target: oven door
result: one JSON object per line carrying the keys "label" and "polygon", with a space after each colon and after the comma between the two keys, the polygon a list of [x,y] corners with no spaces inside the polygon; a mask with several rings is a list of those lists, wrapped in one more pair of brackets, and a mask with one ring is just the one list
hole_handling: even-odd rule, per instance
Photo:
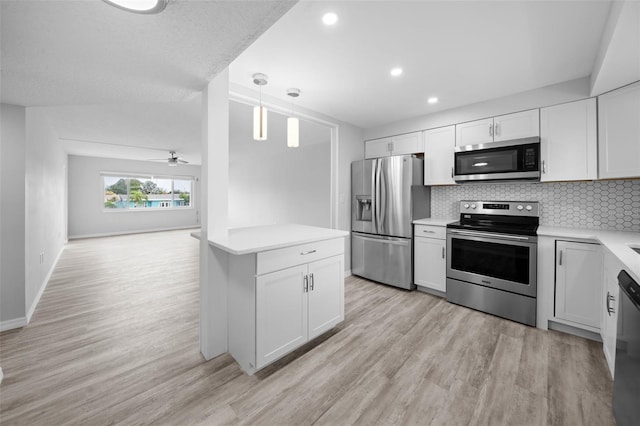
{"label": "oven door", "polygon": [[533,297],[537,297],[537,237],[511,235],[452,229],[447,229],[447,277],[484,286]]}

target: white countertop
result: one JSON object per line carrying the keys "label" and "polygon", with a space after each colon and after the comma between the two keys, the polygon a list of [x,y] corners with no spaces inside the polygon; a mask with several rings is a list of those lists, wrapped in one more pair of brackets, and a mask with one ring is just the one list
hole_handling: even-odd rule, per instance
{"label": "white countertop", "polygon": [[235,255],[240,255],[259,252],[319,241],[349,236],[349,232],[345,231],[304,225],[292,224],[282,224],[230,229],[227,236],[223,237],[209,237],[209,244]]}
{"label": "white countertop", "polygon": [[640,247],[640,232],[607,231],[594,229],[569,228],[545,226],[539,226],[537,232],[538,236],[545,236],[595,240],[605,247],[621,261],[625,266],[627,271],[636,281],[640,282],[640,254],[636,253],[629,245],[636,247]]}
{"label": "white countertop", "polygon": [[413,221],[413,224],[420,225],[424,225],[439,226],[444,227],[448,224],[457,221],[457,219],[453,219],[431,218],[425,218],[423,219],[418,219]]}

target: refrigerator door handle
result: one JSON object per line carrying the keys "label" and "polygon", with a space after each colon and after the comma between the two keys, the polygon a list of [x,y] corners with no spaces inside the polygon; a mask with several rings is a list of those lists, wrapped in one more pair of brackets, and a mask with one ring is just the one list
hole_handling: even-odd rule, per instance
{"label": "refrigerator door handle", "polygon": [[381,197],[380,180],[381,166],[381,162],[378,158],[375,162],[374,194],[375,194],[374,209],[373,216],[374,214],[374,233],[382,233],[382,228],[380,220]]}

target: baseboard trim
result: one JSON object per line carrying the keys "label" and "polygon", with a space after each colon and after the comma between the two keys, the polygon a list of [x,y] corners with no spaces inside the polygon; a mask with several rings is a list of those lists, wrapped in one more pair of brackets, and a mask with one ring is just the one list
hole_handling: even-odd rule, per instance
{"label": "baseboard trim", "polygon": [[52,265],[43,281],[37,294],[31,306],[27,312],[26,319],[27,325],[31,320],[31,318],[38,304],[43,293],[47,286],[50,279],[65,248],[65,245],[63,245],[57,255]]}
{"label": "baseboard trim", "polygon": [[19,328],[26,326],[28,322],[26,317],[19,317],[21,318],[17,318],[0,322],[0,332],[14,329]]}
{"label": "baseboard trim", "polygon": [[185,226],[162,228],[157,228],[145,230],[121,231],[105,233],[90,234],[70,235],[67,240],[87,239],[92,238],[98,238],[123,235],[140,234],[158,232],[177,230],[190,229],[200,229],[200,225],[189,225]]}
{"label": "baseboard trim", "polygon": [[548,320],[548,329],[574,335],[599,342],[602,342],[601,336],[596,332],[591,331],[583,329],[551,320]]}

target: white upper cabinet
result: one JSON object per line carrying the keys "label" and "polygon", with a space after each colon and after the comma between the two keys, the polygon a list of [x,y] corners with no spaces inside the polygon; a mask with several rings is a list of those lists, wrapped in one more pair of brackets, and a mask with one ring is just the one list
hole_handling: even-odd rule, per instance
{"label": "white upper cabinet", "polygon": [[602,95],[598,97],[599,147],[599,178],[607,179],[612,178],[625,178],[640,177],[640,82],[633,84]]}
{"label": "white upper cabinet", "polygon": [[493,118],[487,118],[489,119],[478,120],[459,124],[455,126],[456,130],[456,140],[455,142],[456,146],[472,145],[493,142]]}
{"label": "white upper cabinet", "polygon": [[453,178],[454,168],[455,125],[428,130],[424,132],[424,185],[452,185],[456,183]]}
{"label": "white upper cabinet", "polygon": [[540,109],[541,165],[541,181],[597,180],[597,115],[596,98],[591,98],[583,100]]}
{"label": "white upper cabinet", "polygon": [[385,157],[395,155],[401,155],[414,154],[423,152],[422,132],[416,132],[374,140],[365,141],[365,159]]}
{"label": "white upper cabinet", "polygon": [[539,109],[525,111],[486,119],[463,123],[456,125],[456,146],[472,145],[536,136],[540,136],[539,121]]}

